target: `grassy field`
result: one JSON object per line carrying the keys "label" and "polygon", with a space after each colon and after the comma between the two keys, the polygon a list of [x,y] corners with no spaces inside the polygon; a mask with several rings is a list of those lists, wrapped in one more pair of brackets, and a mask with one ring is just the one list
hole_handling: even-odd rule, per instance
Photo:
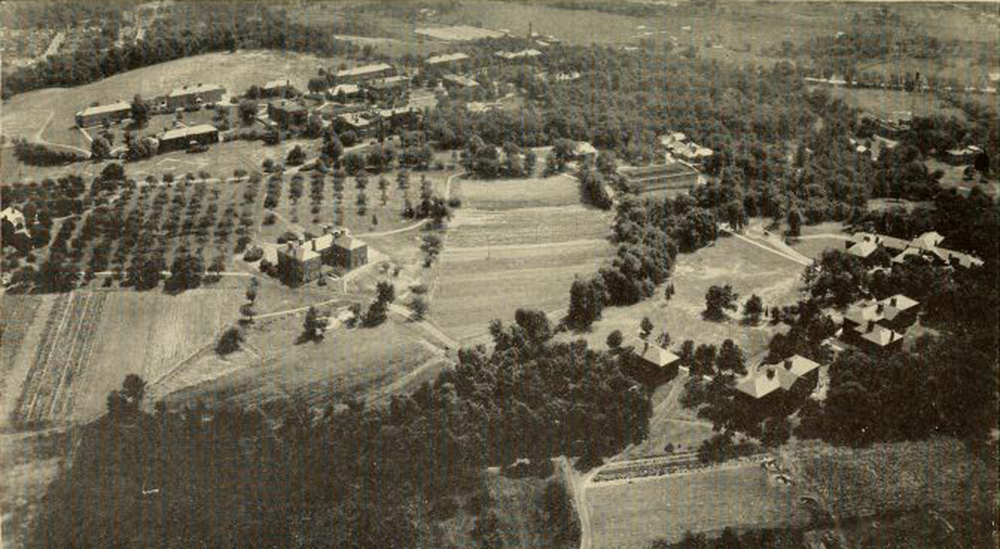
{"label": "grassy field", "polygon": [[944,511],[989,511],[994,509],[997,483],[996,473],[970,453],[958,440],[942,438],[925,441],[877,444],[865,449],[840,448],[813,441],[797,443],[787,447],[783,452],[798,471],[794,476],[808,479],[837,517],[865,516],[873,514],[889,513],[928,506]]}
{"label": "grassy field", "polygon": [[287,397],[301,398],[314,406],[339,402],[347,396],[375,389],[414,369],[435,356],[433,348],[423,343],[415,329],[403,323],[391,321],[372,329],[331,329],[321,342],[301,342],[303,313],[281,318],[249,332],[246,345],[248,355],[228,361],[231,371],[217,377],[213,366],[222,363],[212,357],[191,366],[203,370],[207,381],[172,394],[166,399],[173,404],[190,402],[195,399],[235,403],[252,406]]}
{"label": "grassy field", "polygon": [[676,378],[657,387],[652,396],[653,412],[647,437],[641,444],[631,446],[616,457],[616,461],[628,460],[667,455],[666,448],[670,443],[674,452],[696,451],[703,441],[709,439],[715,434],[711,423],[697,418],[695,413],[681,405],[680,399],[684,392],[684,386],[689,378],[683,371]]}
{"label": "grassy field", "polygon": [[5,399],[10,381],[11,371],[21,350],[23,340],[34,322],[39,307],[43,298],[39,296],[29,295],[14,295],[6,294],[0,297],[0,342],[0,399]]}
{"label": "grassy field", "polygon": [[717,533],[726,527],[743,528],[806,524],[810,515],[796,502],[795,487],[777,486],[769,480],[767,472],[758,465],[743,465],[706,471],[662,477],[646,480],[593,485],[587,488],[587,501],[590,511],[595,549],[627,548],[640,549],[661,538],[676,543],[687,531]]}
{"label": "grassy field", "polygon": [[[897,90],[827,87],[832,96],[843,99],[848,105],[859,109],[877,117],[892,119],[899,117],[903,112],[908,112],[915,116],[925,116],[936,115],[953,116],[961,120],[965,119],[964,112],[950,105],[944,101],[929,93],[913,93]],[[897,71],[901,70],[893,65],[892,70]]]}
{"label": "grassy field", "polygon": [[1000,194],[1000,183],[994,178],[986,183],[982,183],[978,174],[971,180],[964,179],[964,172],[965,166],[956,166],[942,162],[933,158],[926,160],[927,169],[932,172],[939,170],[945,173],[940,181],[941,186],[947,188],[956,188],[963,192],[971,191],[972,188],[978,188],[986,194],[995,198]]}
{"label": "grassy field", "polygon": [[[518,307],[539,308],[550,311],[563,308],[568,304],[569,287],[574,277],[593,273],[612,250],[606,240],[609,219],[606,213],[579,205],[575,181],[561,176],[531,183],[519,181],[463,181],[459,190],[463,205],[449,225],[446,244],[438,268],[440,277],[433,293],[431,316],[447,333],[459,338],[471,337],[485,332],[489,321],[496,317],[508,322]],[[518,189],[505,195],[498,188]]]}
{"label": "grassy field", "polygon": [[710,286],[729,284],[740,294],[740,304],[754,293],[760,296],[767,307],[785,305],[797,302],[801,281],[802,265],[742,241],[731,237],[720,239],[713,245],[691,254],[679,255],[672,279],[676,292],[669,302],[664,301],[662,289],[649,299],[631,306],[606,308],[600,321],[595,322],[590,331],[580,335],[593,346],[603,348],[608,335],[616,329],[627,335],[637,333],[642,318],[648,316],[654,325],[654,335],[665,329],[670,335],[675,346],[689,338],[697,344],[704,343],[720,344],[726,339],[731,339],[740,346],[746,356],[750,357],[764,350],[776,328],[764,322],[757,326],[746,326],[739,324],[740,314],[732,314],[732,319],[726,322],[712,322],[703,320],[701,315],[705,308],[705,294]]}

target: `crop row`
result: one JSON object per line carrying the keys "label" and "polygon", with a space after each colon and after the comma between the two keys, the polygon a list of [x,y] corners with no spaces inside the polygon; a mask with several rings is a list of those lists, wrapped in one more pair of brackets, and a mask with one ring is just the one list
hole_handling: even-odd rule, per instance
{"label": "crop row", "polygon": [[32,421],[31,412],[49,357],[52,353],[56,340],[64,322],[67,320],[70,303],[74,300],[75,293],[57,295],[48,316],[43,331],[41,341],[36,350],[34,359],[25,380],[23,388],[16,408],[15,419],[24,422]]}
{"label": "crop row", "polygon": [[673,474],[712,470],[724,465],[728,467],[735,464],[748,463],[756,463],[766,459],[766,455],[759,455],[742,457],[720,464],[704,464],[695,455],[681,459],[670,459],[642,462],[600,471],[593,479],[594,483],[616,480],[657,476],[665,476]]}
{"label": "crop row", "polygon": [[104,292],[96,292],[91,295],[80,321],[78,331],[71,340],[69,358],[62,381],[53,400],[49,416],[51,419],[67,417],[72,409],[72,402],[74,394],[73,383],[80,380],[88,371],[87,367],[95,344],[95,334],[100,324],[108,294]]}
{"label": "crop row", "polygon": [[[22,345],[23,339],[27,331],[34,321],[41,300],[36,296],[22,295],[5,295],[0,302],[0,367],[9,368],[13,366],[16,357]],[[8,376],[4,372],[0,377],[0,396],[5,390]]]}

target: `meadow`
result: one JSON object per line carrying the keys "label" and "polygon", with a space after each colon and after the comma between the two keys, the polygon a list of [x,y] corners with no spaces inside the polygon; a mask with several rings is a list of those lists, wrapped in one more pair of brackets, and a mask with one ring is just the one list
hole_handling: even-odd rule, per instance
{"label": "meadow", "polygon": [[648,547],[654,540],[665,539],[671,542],[679,541],[685,532],[717,534],[726,527],[743,528],[803,525],[809,521],[809,515],[798,503],[794,487],[772,485],[766,471],[756,464],[749,464],[640,480],[591,485],[587,487],[586,501],[589,509],[594,536],[593,545],[595,549],[607,549],[623,547],[635,548]]}
{"label": "meadow", "polygon": [[[574,277],[592,274],[612,250],[607,240],[609,217],[606,213],[580,205],[575,181],[565,175],[552,178],[520,181],[462,181],[459,192],[464,204],[450,223],[438,269],[439,277],[433,292],[431,318],[448,333],[460,339],[483,334],[492,318],[511,321],[516,308],[538,308],[551,312],[567,307],[570,286]],[[517,192],[504,193],[497,190],[515,188]]]}
{"label": "meadow", "polygon": [[[782,327],[763,322],[756,326],[746,326],[740,323],[743,302],[754,293],[761,297],[766,307],[789,305],[796,302],[801,284],[801,264],[732,237],[718,239],[713,245],[689,254],[679,254],[672,278],[676,294],[666,302],[662,287],[650,298],[630,306],[605,308],[601,319],[594,323],[588,332],[567,336],[585,338],[591,346],[604,348],[607,336],[616,329],[629,336],[637,333],[641,320],[648,316],[654,325],[654,335],[666,330],[675,347],[688,338],[697,344],[706,343],[719,345],[727,338],[738,344],[748,358],[764,351],[773,334]],[[731,314],[727,322],[715,322],[704,320],[701,313],[705,310],[705,295],[710,286],[730,284],[739,295],[740,311]]]}
{"label": "meadow", "polygon": [[[899,90],[837,87],[826,87],[832,97],[843,99],[847,105],[857,108],[873,116],[893,120],[900,117],[905,113],[923,117],[935,115],[953,116],[961,120],[966,119],[963,111],[950,105],[943,100],[930,93],[915,93]],[[898,67],[893,67],[892,71],[899,71]]]}

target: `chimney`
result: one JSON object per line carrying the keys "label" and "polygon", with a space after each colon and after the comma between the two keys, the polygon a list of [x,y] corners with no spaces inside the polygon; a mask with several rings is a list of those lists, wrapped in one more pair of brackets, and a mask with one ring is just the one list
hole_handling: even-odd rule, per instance
{"label": "chimney", "polygon": [[317,251],[316,248],[316,240],[314,239],[310,241],[311,245],[312,251]]}
{"label": "chimney", "polygon": [[876,312],[880,314],[884,312],[884,304],[882,303],[878,303],[877,305]]}
{"label": "chimney", "polygon": [[296,246],[294,241],[293,240],[289,240],[287,243],[287,249],[290,251],[294,250]]}
{"label": "chimney", "polygon": [[872,320],[869,320],[866,332],[872,332],[874,328],[875,324],[876,323]]}
{"label": "chimney", "polygon": [[649,347],[649,343],[648,340],[644,340],[644,346],[643,353],[644,355],[647,351],[648,352]]}
{"label": "chimney", "polygon": [[890,300],[890,305],[894,307],[898,306],[897,305],[897,299],[896,297],[892,297]]}
{"label": "chimney", "polygon": [[789,357],[784,360],[784,366],[786,370],[791,370],[792,366],[792,359]]}
{"label": "chimney", "polygon": [[769,380],[773,379],[775,374],[775,370],[771,368],[769,368],[766,372],[766,373],[768,380]]}

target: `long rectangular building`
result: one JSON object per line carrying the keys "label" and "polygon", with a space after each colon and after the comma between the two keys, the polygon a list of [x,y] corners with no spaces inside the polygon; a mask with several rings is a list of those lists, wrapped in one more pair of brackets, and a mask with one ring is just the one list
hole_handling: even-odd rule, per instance
{"label": "long rectangular building", "polygon": [[193,143],[197,145],[205,145],[219,142],[219,137],[218,129],[210,125],[204,124],[195,126],[180,128],[167,131],[160,135],[159,140],[159,152],[161,153],[176,150],[186,149]]}
{"label": "long rectangular building", "polygon": [[336,75],[337,83],[356,83],[378,78],[382,78],[392,76],[395,72],[393,67],[385,63],[380,63],[357,67],[340,71]]}
{"label": "long rectangular building", "polygon": [[196,105],[211,104],[221,101],[222,97],[226,91],[223,87],[213,84],[202,84],[200,83],[194,86],[185,86],[171,91],[167,98],[167,106],[170,110]]}
{"label": "long rectangular building", "polygon": [[77,127],[83,128],[101,125],[107,122],[116,122],[131,116],[131,105],[123,101],[119,101],[114,103],[89,107],[75,114]]}

